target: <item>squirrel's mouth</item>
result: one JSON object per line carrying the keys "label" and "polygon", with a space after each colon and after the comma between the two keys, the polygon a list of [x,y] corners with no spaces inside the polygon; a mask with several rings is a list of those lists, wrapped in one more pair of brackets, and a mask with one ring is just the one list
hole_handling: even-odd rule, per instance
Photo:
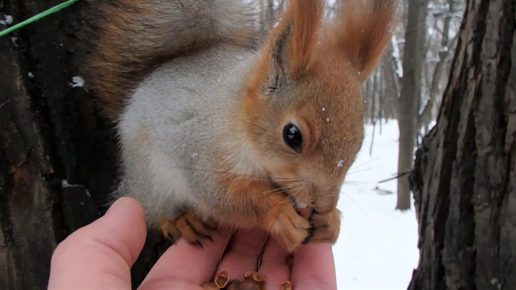
{"label": "squirrel's mouth", "polygon": [[299,209],[304,209],[308,207],[308,204],[301,202],[297,200],[294,200],[296,204],[296,208]]}

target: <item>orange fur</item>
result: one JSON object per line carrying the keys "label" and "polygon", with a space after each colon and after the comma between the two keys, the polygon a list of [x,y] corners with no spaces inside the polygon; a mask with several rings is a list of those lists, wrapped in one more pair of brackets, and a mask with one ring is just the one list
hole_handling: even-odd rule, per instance
{"label": "orange fur", "polygon": [[316,47],[318,40],[318,34],[320,27],[324,6],[322,0],[302,0],[298,1],[289,1],[285,17],[287,19],[291,19],[293,27],[291,40],[288,51],[289,57],[289,63],[293,79],[296,80],[309,71],[316,60]]}
{"label": "orange fur", "polygon": [[[225,35],[219,35],[213,28],[213,19],[208,19],[209,11],[216,3],[209,1],[186,0],[178,1],[146,0],[99,0],[84,10],[85,23],[78,35],[82,43],[78,65],[89,89],[93,89],[97,97],[98,107],[105,117],[116,122],[125,107],[130,94],[137,86],[156,66],[176,57],[193,53],[210,47],[215,43],[224,41],[243,47],[255,47],[262,37],[252,23],[253,18],[242,11],[241,24],[228,30]],[[178,11],[173,11],[174,4]],[[177,14],[170,15],[171,11]]]}
{"label": "orange fur", "polygon": [[299,1],[288,1],[286,10],[279,16],[279,20],[275,25],[270,33],[266,44],[263,48],[261,61],[257,64],[253,73],[247,85],[247,95],[255,95],[262,85],[269,77],[271,72],[272,54],[278,44],[277,42],[282,40],[282,38],[289,38],[288,44],[288,56],[290,73],[297,78],[308,72],[315,61],[315,48],[323,10],[323,3],[319,0],[303,0]]}
{"label": "orange fur", "polygon": [[338,50],[343,52],[346,57],[352,64],[360,75],[359,80],[365,81],[382,56],[386,46],[391,38],[395,25],[394,16],[396,8],[392,0],[362,0],[358,1],[352,0],[342,0],[337,21],[328,25],[327,30],[329,40],[335,41]]}
{"label": "orange fur", "polygon": [[[323,0],[290,0],[278,23],[259,52],[257,61],[243,84],[237,108],[228,108],[226,127],[232,130],[226,144],[233,142],[248,156],[231,159],[234,154],[245,154],[226,147],[210,148],[212,157],[218,161],[210,168],[218,188],[207,188],[206,192],[218,196],[205,196],[211,201],[199,200],[195,210],[173,221],[161,220],[160,227],[164,234],[183,235],[191,242],[195,242],[196,236],[207,234],[204,223],[213,217],[218,222],[236,227],[260,227],[269,232],[286,250],[293,251],[309,236],[310,222],[297,213],[296,203],[310,205],[316,212],[312,217],[313,232],[311,238],[313,242],[335,242],[339,232],[340,214],[336,207],[341,186],[348,170],[355,158],[363,140],[363,104],[361,86],[380,58],[391,36],[394,23],[394,0],[343,0],[338,17],[322,25]],[[156,5],[170,5],[169,1],[153,0],[118,0],[126,12],[121,12],[113,5],[102,6],[103,15],[108,15],[111,19],[100,23],[99,44],[93,50],[89,63],[85,69],[90,86],[100,93],[105,103],[110,104],[105,109],[116,118],[123,108],[127,95],[155,66],[171,58],[188,54],[209,47],[213,42],[220,41],[210,30],[211,26],[197,15],[203,15],[201,10],[187,9],[178,15],[177,23],[186,25],[175,30],[163,25],[167,16]],[[295,124],[303,134],[303,151],[297,152],[288,147],[282,137],[285,124]],[[249,45],[257,33],[243,27],[229,31],[224,40],[237,45]],[[249,162],[238,166],[252,172],[236,172],[237,165],[232,163]],[[190,3],[212,3],[217,1],[194,1]],[[156,46],[156,39],[167,41]],[[191,25],[190,19],[194,19],[197,25]]]}
{"label": "orange fur", "polygon": [[285,249],[292,252],[300,245],[307,236],[310,225],[308,221],[298,214],[289,197],[274,187],[269,180],[241,177],[237,178],[233,175],[221,176],[221,181],[225,183],[227,187],[227,194],[222,207],[214,206],[213,211],[219,220],[224,221],[232,221],[229,223],[244,228],[250,228],[258,226],[270,233],[273,238]]}
{"label": "orange fur", "polygon": [[[363,103],[360,86],[379,60],[392,34],[395,8],[391,0],[344,1],[338,18],[321,26],[322,6],[320,1],[292,0],[280,16],[281,20],[271,33],[261,56],[249,78],[244,91],[239,119],[247,120],[245,130],[253,133],[258,127],[271,134],[250,134],[249,138],[257,149],[257,159],[265,160],[268,176],[262,183],[269,183],[266,187],[287,189],[275,193],[279,197],[288,195],[305,204],[313,204],[318,214],[314,215],[313,242],[335,242],[339,232],[340,214],[336,208],[341,184],[359,149],[363,138]],[[301,155],[291,152],[280,138],[283,125],[293,121],[303,132],[305,146]],[[276,236],[287,249],[296,249],[294,234]],[[272,232],[271,221],[263,216],[265,228]],[[274,205],[266,202],[258,205],[264,211]],[[277,221],[293,219],[287,214],[283,217],[276,216]],[[293,205],[283,204],[285,211],[292,212]],[[303,226],[293,226],[281,229],[293,231]],[[291,179],[301,180],[293,188]],[[234,194],[244,196],[243,192],[236,190]],[[260,182],[252,186],[246,185],[248,191]],[[241,207],[246,208],[242,200]]]}
{"label": "orange fur", "polygon": [[210,219],[201,219],[194,211],[190,210],[185,214],[172,221],[163,217],[160,221],[159,228],[165,238],[171,238],[173,242],[177,241],[180,237],[184,237],[186,241],[192,244],[199,244],[197,239],[199,236],[204,237],[209,236],[211,230],[216,229],[218,226],[214,220]]}
{"label": "orange fur", "polygon": [[311,217],[311,221],[315,230],[312,235],[309,239],[309,242],[314,243],[332,243],[332,244],[336,242],[340,231],[340,218],[341,214],[338,209],[335,209],[329,213],[325,214],[313,214]]}

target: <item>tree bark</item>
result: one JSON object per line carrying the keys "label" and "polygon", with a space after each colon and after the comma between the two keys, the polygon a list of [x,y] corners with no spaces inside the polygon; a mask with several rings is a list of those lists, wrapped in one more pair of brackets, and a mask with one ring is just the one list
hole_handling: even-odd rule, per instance
{"label": "tree bark", "polygon": [[[41,133],[33,116],[24,113],[30,110],[31,102],[23,87],[18,64],[13,61],[14,53],[9,46],[10,39],[3,37],[0,41],[0,81],[2,94],[0,94],[0,123],[2,127],[0,138],[2,146],[2,153],[0,167],[4,174],[0,178],[0,220],[2,245],[0,251],[0,289],[44,289],[48,273],[48,263],[51,254],[56,244],[52,215],[52,200],[45,176],[52,174],[53,169],[49,160],[45,157]],[[39,287],[30,287],[34,285]]]}
{"label": "tree bark", "polygon": [[[93,101],[94,97],[81,86],[79,77],[75,80],[80,85],[72,85],[78,74],[74,62],[76,57],[77,41],[76,34],[80,29],[82,2],[78,2],[62,11],[51,15],[6,36],[0,38],[0,258],[0,289],[46,289],[52,252],[58,243],[75,230],[95,220],[105,211],[110,192],[115,184],[117,175],[116,144],[112,127],[99,117]],[[0,7],[0,20],[4,20],[6,15],[12,16],[15,24],[62,2],[58,0],[45,1],[27,0],[5,0]],[[161,250],[159,241],[151,236],[141,257],[133,269],[133,287],[137,286]],[[5,25],[0,24],[0,30],[6,29]]]}
{"label": "tree bark", "polygon": [[516,289],[516,182],[516,8],[516,0],[469,0],[461,28],[448,86],[444,94],[437,124],[424,139],[422,146],[417,152],[415,166],[410,178],[415,200],[419,227],[420,262],[408,289],[458,289],[476,289],[483,290]]}
{"label": "tree bark", "polygon": [[[413,154],[417,132],[417,127],[419,90],[421,86],[422,68],[424,57],[424,47],[426,32],[425,20],[426,18],[428,0],[408,0],[408,20],[406,28],[404,53],[403,58],[403,71],[402,86],[398,111],[399,139],[398,175],[400,175],[411,170],[413,161]],[[408,175],[404,175],[398,178],[397,199],[396,209],[402,210],[406,210],[410,208],[410,191],[408,179]]]}

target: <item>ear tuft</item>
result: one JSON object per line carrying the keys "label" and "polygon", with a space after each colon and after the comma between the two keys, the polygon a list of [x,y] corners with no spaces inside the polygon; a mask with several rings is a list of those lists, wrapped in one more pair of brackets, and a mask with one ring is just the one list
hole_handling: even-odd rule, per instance
{"label": "ear tuft", "polygon": [[321,19],[324,6],[322,0],[289,0],[286,9],[280,16],[279,20],[274,26],[273,30],[269,37],[269,42],[264,51],[270,59],[269,86],[274,88],[282,84],[282,80],[296,80],[309,72],[314,62],[321,23]]}
{"label": "ear tuft", "polygon": [[290,70],[291,68],[292,76],[295,80],[309,71],[314,61],[317,47],[317,43],[319,39],[319,33],[324,6],[322,0],[290,0],[286,11],[293,20],[293,26],[292,37],[289,52]]}
{"label": "ear tuft", "polygon": [[393,0],[341,0],[341,5],[338,19],[330,26],[330,37],[334,39],[338,47],[345,55],[360,75],[359,80],[365,81],[380,59],[383,55],[385,49],[392,36],[395,27],[396,21],[395,17],[396,7]]}

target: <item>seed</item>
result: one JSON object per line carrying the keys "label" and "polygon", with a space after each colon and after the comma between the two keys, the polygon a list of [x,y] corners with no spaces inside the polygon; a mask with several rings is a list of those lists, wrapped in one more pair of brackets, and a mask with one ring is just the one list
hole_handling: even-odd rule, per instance
{"label": "seed", "polygon": [[229,279],[227,271],[224,271],[220,273],[215,277],[215,281],[214,281],[217,287],[222,288],[226,287],[229,281]]}
{"label": "seed", "polygon": [[292,283],[288,281],[284,281],[281,285],[281,290],[291,290],[293,289],[291,284]]}
{"label": "seed", "polygon": [[234,289],[237,290],[263,290],[261,283],[256,282],[252,280],[244,280]]}
{"label": "seed", "polygon": [[248,280],[252,280],[258,282],[263,282],[265,280],[265,276],[259,276],[257,272],[255,271],[245,272],[245,279]]}
{"label": "seed", "polygon": [[226,290],[237,290],[237,288],[241,282],[239,280],[235,279],[231,281],[227,286]]}

